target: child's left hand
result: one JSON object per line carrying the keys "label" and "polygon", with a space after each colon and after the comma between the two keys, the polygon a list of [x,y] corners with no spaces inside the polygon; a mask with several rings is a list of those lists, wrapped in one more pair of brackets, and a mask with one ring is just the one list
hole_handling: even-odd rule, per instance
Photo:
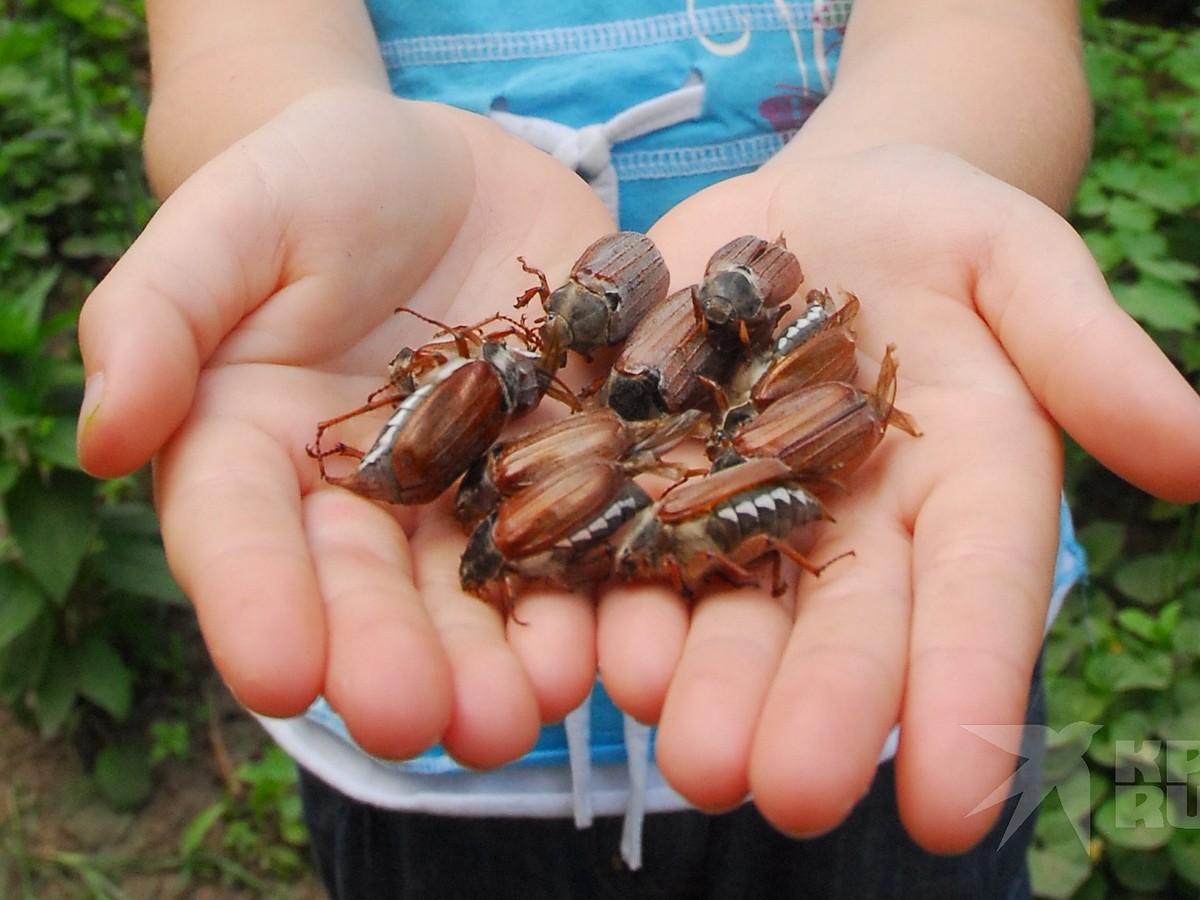
{"label": "child's left hand", "polygon": [[606,685],[617,703],[637,718],[659,722],[658,763],[672,785],[702,809],[726,809],[750,794],[769,820],[790,833],[818,833],[839,823],[871,783],[886,734],[900,721],[897,785],[903,819],[917,841],[934,850],[962,850],[983,836],[999,809],[973,816],[972,810],[1011,775],[1016,759],[961,727],[973,723],[1020,723],[1044,630],[1057,542],[1063,459],[1056,421],[1104,464],[1146,490],[1175,501],[1200,498],[1200,400],[1140,328],[1117,307],[1084,244],[1060,217],[1032,198],[947,154],[920,147],[892,147],[819,162],[778,164],[708,189],[669,213],[652,231],[679,285],[700,274],[708,252],[739,232],[785,237],[807,273],[804,288],[851,289],[863,303],[857,326],[864,382],[870,384],[887,343],[898,345],[898,407],[914,416],[924,436],[892,434],[829,507],[837,523],[823,526],[806,554],[818,564],[854,550],[816,578],[804,576],[793,599],[775,603],[760,590],[715,590],[690,611],[667,590],[616,589],[601,600],[597,654]]}

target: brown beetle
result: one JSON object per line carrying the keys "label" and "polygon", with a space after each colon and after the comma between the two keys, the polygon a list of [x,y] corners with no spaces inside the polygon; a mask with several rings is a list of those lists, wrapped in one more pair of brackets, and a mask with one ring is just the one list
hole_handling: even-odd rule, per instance
{"label": "brown beetle", "polygon": [[843,478],[860,466],[880,442],[889,425],[918,437],[920,432],[913,418],[894,407],[897,365],[893,346],[888,345],[874,390],[868,393],[844,382],[820,383],[782,397],[741,427],[729,440],[729,447],[714,460],[714,468],[729,466],[750,458],[774,458],[784,463],[796,476],[816,480],[835,481]]}
{"label": "brown beetle", "polygon": [[742,350],[736,340],[704,326],[696,313],[696,286],[690,286],[674,293],[651,309],[633,331],[601,390],[601,400],[626,420],[639,420],[703,405],[712,398],[711,384],[724,382]]}
{"label": "brown beetle", "polygon": [[[481,358],[484,344],[490,341],[502,341],[513,335],[527,348],[540,347],[540,342],[534,333],[521,322],[499,313],[492,315],[473,325],[450,326],[407,307],[400,307],[394,312],[415,317],[439,329],[429,341],[415,348],[403,347],[390,362],[388,368],[388,383],[368,397],[368,404],[380,397],[386,403],[394,404],[415,391],[441,366],[456,359]],[[489,332],[484,330],[486,325],[503,321],[503,326]]]}
{"label": "brown beetle", "polygon": [[[510,347],[500,340],[483,341],[477,358],[456,358],[425,372],[414,392],[374,398],[358,409],[318,424],[316,443],[308,451],[320,464],[322,478],[372,499],[401,504],[429,503],[447,489],[498,437],[508,421],[535,408],[546,393],[569,397],[553,390],[553,375],[541,365],[540,356],[534,351]],[[393,402],[398,396],[399,402],[370,449],[364,453],[341,443],[324,450],[319,445],[328,427]],[[334,455],[359,459],[356,470],[345,476],[330,476],[325,470],[325,461]]]}
{"label": "brown beetle", "polygon": [[782,237],[771,243],[752,235],[745,235],[734,239],[716,251],[710,259],[696,296],[699,313],[710,325],[736,333],[744,344],[753,343],[751,332],[772,329],[785,309],[784,302],[795,294],[804,278],[799,261],[786,247]]}
{"label": "brown beetle", "polygon": [[535,296],[540,297],[547,316],[541,328],[543,343],[550,353],[558,353],[557,365],[548,366],[557,371],[564,361],[562,353],[569,349],[586,356],[601,346],[614,345],[624,340],[649,309],[662,301],[668,292],[669,275],[664,259],[651,239],[639,232],[623,231],[602,237],[586,248],[574,265],[567,282],[551,293],[545,274],[518,258],[525,271],[537,276],[540,283],[517,299],[517,308],[523,307]]}
{"label": "brown beetle", "polygon": [[835,311],[831,295],[825,291],[812,290],[808,293],[805,310],[800,317],[781,330],[770,347],[746,355],[735,367],[726,386],[715,386],[723,412],[719,426],[712,431],[713,446],[723,446],[730,433],[773,402],[788,394],[817,383],[828,381],[852,381],[857,374],[856,345],[853,324],[859,308],[858,298],[848,292],[843,306]]}
{"label": "brown beetle", "polygon": [[779,595],[784,589],[779,569],[780,555],[788,557],[815,575],[823,570],[788,545],[785,540],[803,526],[829,517],[820,501],[808,491],[785,464],[772,458],[750,460],[677,485],[637,515],[617,545],[614,564],[615,574],[624,579],[666,579],[686,596],[692,598],[702,585],[716,577],[736,586],[757,585],[757,579],[747,567],[767,557],[774,563],[773,593]]}
{"label": "brown beetle", "polygon": [[455,515],[464,525],[472,526],[485,517],[501,498],[528,487],[561,467],[598,460],[619,463],[629,476],[641,472],[660,471],[682,474],[679,466],[663,461],[660,456],[689,436],[698,435],[705,424],[703,415],[698,409],[638,422],[626,422],[610,409],[595,407],[554,420],[493,444],[489,451],[471,464],[460,483],[456,497]]}
{"label": "brown beetle", "polygon": [[469,539],[459,568],[462,588],[496,605],[506,617],[511,614],[515,597],[510,576],[517,575],[573,588],[606,579],[611,572],[612,550],[610,539],[640,510],[651,504],[650,498],[617,463],[601,460],[582,460],[576,464],[559,467],[539,481],[500,501],[493,511],[476,526]]}

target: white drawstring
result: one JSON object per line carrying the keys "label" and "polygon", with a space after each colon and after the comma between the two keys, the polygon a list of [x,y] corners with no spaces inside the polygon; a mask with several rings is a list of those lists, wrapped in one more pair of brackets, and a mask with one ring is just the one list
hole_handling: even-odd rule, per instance
{"label": "white drawstring", "polygon": [[[626,715],[622,718],[629,786],[620,845],[621,856],[631,870],[640,869],[642,860],[642,833],[646,807],[647,778],[650,761],[650,738],[651,728]],[[590,738],[591,722],[590,710],[591,694],[583,703],[567,715],[564,720],[572,787],[572,799],[576,828],[586,828],[593,824],[592,770]]]}
{"label": "white drawstring", "polygon": [[[699,117],[704,105],[704,84],[699,72],[692,71],[681,88],[632,106],[604,123],[575,128],[547,119],[511,113],[504,97],[494,101],[488,115],[509,132],[548,153],[582,176],[604,203],[615,221],[619,222],[619,188],[610,153],[614,145]],[[624,716],[624,737],[630,783],[620,847],[622,858],[631,869],[640,869],[642,860],[642,834],[646,802],[646,785],[650,753],[650,727]],[[576,826],[583,829],[593,823],[592,780],[590,741],[590,698],[564,718],[572,785],[572,800]]]}
{"label": "white drawstring", "polygon": [[614,220],[619,222],[619,201],[617,177],[611,159],[611,150],[614,145],[697,118],[703,109],[704,83],[699,73],[693,70],[680,88],[634,105],[603,123],[587,125],[577,129],[549,119],[520,115],[509,111],[506,99],[501,97],[494,100],[488,116],[512,134],[545,151],[583,177],[605,204]]}
{"label": "white drawstring", "polygon": [[624,719],[624,735],[630,786],[630,791],[625,814],[620,847],[622,858],[632,871],[640,869],[642,862],[642,837],[646,800],[646,784],[650,752],[650,727],[625,714]]}
{"label": "white drawstring", "polygon": [[577,828],[588,828],[593,821],[591,782],[590,721],[590,704],[591,698],[590,694],[580,706],[568,713],[564,720],[572,785],[572,795],[575,823]]}

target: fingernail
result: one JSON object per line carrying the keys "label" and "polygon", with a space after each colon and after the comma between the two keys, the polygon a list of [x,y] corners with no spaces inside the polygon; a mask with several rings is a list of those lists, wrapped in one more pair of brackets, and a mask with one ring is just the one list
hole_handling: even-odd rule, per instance
{"label": "fingernail", "polygon": [[104,385],[103,372],[95,372],[85,380],[84,394],[80,410],[77,437],[82,440],[95,413],[101,403]]}

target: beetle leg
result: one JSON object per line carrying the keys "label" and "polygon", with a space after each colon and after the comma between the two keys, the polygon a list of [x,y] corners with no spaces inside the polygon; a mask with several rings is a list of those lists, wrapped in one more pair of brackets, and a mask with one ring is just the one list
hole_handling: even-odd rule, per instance
{"label": "beetle leg", "polygon": [[772,597],[780,597],[786,592],[788,585],[783,577],[782,568],[782,557],[781,552],[777,549],[773,549],[770,553],[772,576]]}
{"label": "beetle leg", "polygon": [[743,587],[757,585],[758,581],[752,572],[721,553],[709,550],[701,550],[695,558],[704,562],[700,570],[702,578],[715,577],[720,578],[735,587]]}
{"label": "beetle leg", "polygon": [[524,308],[535,296],[539,297],[543,304],[549,298],[551,291],[545,273],[541,270],[529,265],[522,256],[518,256],[517,260],[525,272],[536,276],[539,281],[538,285],[527,290],[518,297],[515,304],[517,308]]}
{"label": "beetle leg", "polygon": [[555,376],[545,394],[545,395],[562,403],[566,406],[573,412],[580,412],[583,408],[581,399],[585,399],[582,395],[578,396],[574,393]]}
{"label": "beetle leg", "polygon": [[784,541],[780,540],[772,540],[772,549],[787,557],[813,575],[818,576],[829,566],[835,562],[847,557],[852,557],[856,555],[854,550],[846,551],[821,564],[815,564]]}
{"label": "beetle leg", "polygon": [[683,575],[682,567],[678,560],[672,556],[668,556],[664,562],[672,588],[686,600],[690,602],[695,599],[695,592],[687,582]]}
{"label": "beetle leg", "polygon": [[717,410],[718,414],[717,418],[723,417],[725,412],[730,408],[730,402],[728,396],[722,385],[717,381],[705,375],[698,375],[697,381],[711,393],[713,402]]}
{"label": "beetle leg", "polygon": [[[325,450],[321,449],[321,440],[329,428],[356,417],[386,406],[394,406],[402,400],[402,396],[394,394],[384,399],[378,397],[386,387],[371,394],[368,402],[350,411],[318,423],[314,443],[306,447],[306,454],[320,463],[329,456],[350,456],[361,460],[363,452],[356,450],[341,442],[331,449]],[[325,475],[323,464],[321,466],[321,476]]]}
{"label": "beetle leg", "polygon": [[693,289],[691,292],[691,298],[693,311],[701,333],[707,334],[709,327],[709,323],[705,313],[703,304],[698,290]]}
{"label": "beetle leg", "polygon": [[320,476],[323,480],[333,484],[338,483],[339,479],[329,476],[325,467],[325,460],[331,456],[346,457],[361,461],[365,454],[361,451],[342,442],[338,442],[334,447],[320,450],[319,445],[310,445],[305,448],[307,454],[317,462]]}

